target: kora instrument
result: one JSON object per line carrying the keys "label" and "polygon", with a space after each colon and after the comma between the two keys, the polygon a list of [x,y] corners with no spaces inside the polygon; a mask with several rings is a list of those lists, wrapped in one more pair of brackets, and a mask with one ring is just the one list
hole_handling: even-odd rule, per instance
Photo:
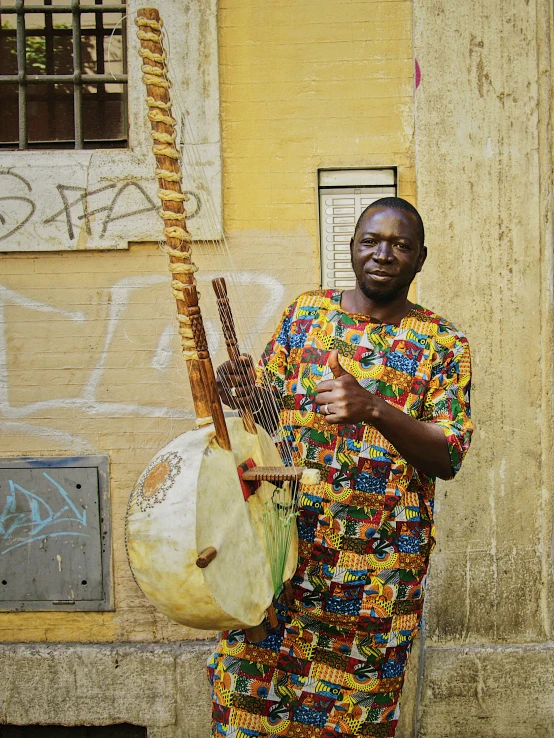
{"label": "kora instrument", "polygon": [[[295,518],[303,469],[285,466],[268,432],[254,421],[254,415],[247,404],[240,408],[240,417],[224,417],[208,346],[195,281],[191,249],[192,237],[187,229],[184,203],[187,198],[181,187],[180,153],[176,145],[176,122],[173,116],[162,24],[157,9],[139,9],[136,19],[151,128],[165,238],[183,350],[195,408],[197,427],[174,439],[156,454],[138,481],[130,497],[125,524],[127,554],[135,580],[148,599],[169,618],[182,624],[201,629],[255,628],[249,632],[252,641],[265,637],[263,622],[267,612],[271,626],[277,625],[272,603],[294,573],[297,563],[297,535]],[[224,279],[213,281],[229,357],[237,360],[240,354]]]}

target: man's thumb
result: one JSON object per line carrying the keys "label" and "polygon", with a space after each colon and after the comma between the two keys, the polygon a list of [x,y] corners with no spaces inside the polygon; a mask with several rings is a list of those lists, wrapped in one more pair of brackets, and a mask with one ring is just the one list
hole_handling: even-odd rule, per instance
{"label": "man's thumb", "polygon": [[347,373],[342,367],[339,362],[338,355],[337,349],[330,351],[328,363],[331,369],[335,379]]}

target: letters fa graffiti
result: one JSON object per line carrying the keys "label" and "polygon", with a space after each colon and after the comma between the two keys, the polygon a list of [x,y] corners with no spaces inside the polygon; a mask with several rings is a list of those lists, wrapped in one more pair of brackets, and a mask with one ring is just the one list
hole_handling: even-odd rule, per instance
{"label": "letters fa graffiti", "polygon": [[[87,235],[92,236],[92,224],[99,214],[105,213],[99,237],[104,238],[107,234],[110,224],[120,220],[157,210],[159,206],[150,196],[139,182],[128,181],[119,185],[111,184],[91,190],[81,187],[58,184],[56,188],[63,205],[61,209],[46,218],[42,223],[50,224],[64,217],[69,240],[74,240],[76,236],[72,218],[76,216],[77,220],[84,222]],[[138,192],[144,203],[142,207],[126,209],[123,196],[129,188]],[[197,215],[200,209],[200,199],[195,193],[188,191],[189,201],[192,206],[187,215],[187,219],[191,219]],[[110,193],[109,198],[105,198],[106,192]]]}
{"label": "letters fa graffiti", "polygon": [[[156,211],[160,206],[138,181],[126,181],[118,184],[112,183],[91,189],[60,183],[55,185],[62,207],[41,221],[44,226],[62,222],[67,232],[68,239],[72,241],[77,238],[83,223],[88,236],[93,236],[93,225],[98,222],[99,228],[98,237],[103,240],[108,234],[110,225],[121,220]],[[37,209],[36,197],[33,193],[31,184],[22,176],[10,170],[0,170],[0,189],[8,194],[0,197],[0,241],[4,241],[21,229],[33,218]],[[187,198],[187,220],[196,217],[201,209],[201,201],[199,195],[192,191],[186,191]],[[128,194],[132,195],[132,205],[128,201]]]}

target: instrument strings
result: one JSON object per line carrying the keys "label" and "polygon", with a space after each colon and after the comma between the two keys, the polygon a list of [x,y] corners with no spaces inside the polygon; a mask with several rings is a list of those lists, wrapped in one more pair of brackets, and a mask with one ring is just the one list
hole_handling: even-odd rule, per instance
{"label": "instrument strings", "polygon": [[[180,127],[177,132],[179,143],[175,145],[182,152],[181,167],[188,174],[187,181],[193,182],[196,189],[202,193],[201,207],[210,232],[219,235],[215,240],[194,237],[192,246],[193,252],[210,255],[219,267],[217,276],[223,276],[228,284],[232,311],[224,317],[234,321],[242,352],[256,359],[263,347],[255,344],[259,335],[254,332],[252,318],[242,297],[245,287],[244,281],[237,278],[237,271],[229,245],[221,227],[205,168],[200,158],[191,119],[178,91],[172,89],[173,117],[180,121]],[[283,577],[300,502],[299,481],[284,482],[282,488],[276,487],[271,500],[266,506],[264,514],[264,530],[275,595],[279,595],[283,585]],[[280,411],[283,407],[283,401],[272,386],[267,370],[263,370],[257,381],[264,391],[255,395],[252,407],[256,422],[267,428],[276,428],[272,436],[280,443],[278,447],[285,466],[294,466],[294,452],[289,432],[282,422]],[[251,382],[251,369],[246,362],[238,362],[238,371],[245,387]],[[166,81],[173,75],[169,39],[166,29],[161,27],[166,53],[170,74]],[[215,298],[207,300],[203,289],[201,303],[203,314],[207,305],[215,305]],[[228,396],[234,396],[226,376],[220,378]],[[237,399],[238,409],[244,411],[249,400]],[[213,324],[210,319],[207,323],[208,340],[213,339],[210,328]],[[160,242],[163,250],[165,244]]]}

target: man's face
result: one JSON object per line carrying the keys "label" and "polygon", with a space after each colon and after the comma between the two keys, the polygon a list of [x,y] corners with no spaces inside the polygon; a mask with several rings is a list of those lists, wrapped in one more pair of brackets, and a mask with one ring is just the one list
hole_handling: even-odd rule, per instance
{"label": "man's face", "polygon": [[426,249],[420,247],[416,218],[409,212],[387,208],[370,210],[360,224],[351,242],[351,250],[352,264],[360,289],[367,298],[380,303],[390,302],[403,293],[407,294],[408,288],[415,276],[421,269],[426,257]]}

